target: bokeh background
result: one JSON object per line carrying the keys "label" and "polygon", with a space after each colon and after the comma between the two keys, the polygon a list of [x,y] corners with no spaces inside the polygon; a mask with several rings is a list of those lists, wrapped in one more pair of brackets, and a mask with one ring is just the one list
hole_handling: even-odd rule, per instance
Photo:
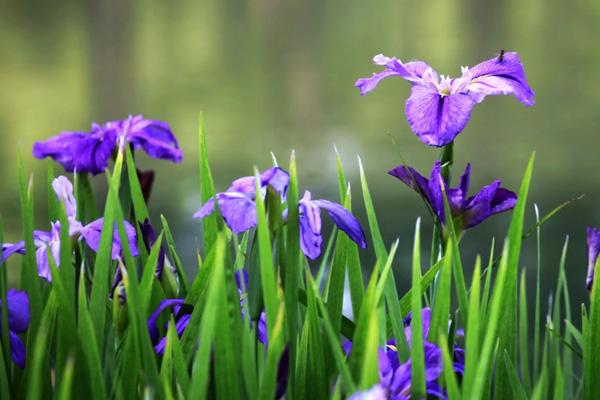
{"label": "bokeh background", "polygon": [[[353,86],[354,81],[377,70],[370,60],[378,52],[408,60],[423,59],[443,74],[459,75],[461,65],[473,65],[506,49],[519,51],[538,103],[530,109],[509,97],[492,97],[476,107],[469,125],[456,141],[456,174],[469,160],[473,165],[473,189],[500,178],[508,188],[517,189],[529,155],[536,150],[537,160],[526,221],[533,224],[533,202],[545,213],[561,202],[585,192],[586,197],[561,212],[542,228],[542,268],[545,291],[554,283],[564,236],[570,235],[567,269],[576,306],[587,299],[583,288],[586,268],[585,225],[600,225],[600,169],[598,163],[600,90],[597,82],[600,69],[600,1],[576,0],[566,3],[556,0],[461,1],[335,0],[279,1],[275,0],[129,1],[115,0],[93,1],[32,1],[0,0],[0,207],[7,240],[16,241],[22,236],[19,218],[16,165],[17,153],[22,152],[26,169],[36,176],[37,228],[44,229],[46,163],[30,157],[32,144],[64,130],[87,130],[92,121],[101,122],[139,113],[170,122],[185,153],[181,166],[140,157],[143,167],[156,169],[157,177],[150,205],[155,214],[164,213],[175,232],[176,242],[189,269],[193,270],[201,225],[190,216],[199,207],[197,135],[197,115],[202,109],[206,116],[211,163],[218,189],[224,189],[234,177],[251,174],[253,166],[268,167],[272,151],[284,165],[291,149],[297,150],[302,188],[310,188],[316,197],[337,198],[334,145],[338,148],[354,187],[354,209],[365,223],[357,177],[357,155],[362,156],[387,244],[399,236],[401,255],[395,271],[403,288],[408,285],[409,256],[415,219],[423,215],[426,235],[432,226],[418,196],[385,173],[399,162],[399,154],[418,169],[428,172],[439,151],[422,145],[410,131],[402,109],[410,86],[400,79],[389,79],[365,98]],[[468,234],[461,244],[467,265],[479,254],[487,258],[491,237],[503,238],[508,224],[508,215],[489,220]],[[525,241],[523,263],[533,284],[535,261],[535,239]],[[93,181],[101,193],[105,177],[99,176]]]}

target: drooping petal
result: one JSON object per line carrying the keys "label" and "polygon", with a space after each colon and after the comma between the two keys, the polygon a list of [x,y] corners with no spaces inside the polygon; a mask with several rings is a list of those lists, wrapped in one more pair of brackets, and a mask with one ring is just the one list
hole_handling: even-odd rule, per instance
{"label": "drooping petal", "polygon": [[469,81],[467,88],[476,102],[481,102],[486,95],[513,95],[521,102],[527,106],[532,106],[534,103],[534,91],[529,87],[523,66],[516,52],[507,52],[503,54],[502,58],[498,57],[485,61],[469,69],[463,78],[467,78]]}
{"label": "drooping petal", "polygon": [[320,199],[322,200],[313,200],[312,203],[317,205],[317,207],[324,209],[328,213],[340,230],[344,232],[356,243],[362,248],[366,248],[367,245],[365,235],[359,222],[349,211],[339,204],[326,200]]}
{"label": "drooping petal", "polygon": [[244,194],[253,199],[255,198],[256,190],[256,178],[253,176],[249,176],[243,177],[234,180],[230,186],[225,192],[235,192]]}
{"label": "drooping petal", "polygon": [[2,244],[2,255],[1,262],[6,262],[6,261],[11,255],[16,253],[19,254],[24,255],[25,253],[25,242],[21,241],[13,244],[8,243]]}
{"label": "drooping petal", "polygon": [[74,159],[73,161],[74,150],[78,142],[83,138],[87,136],[87,133],[81,132],[63,132],[61,133],[46,140],[46,141],[34,143],[33,150],[33,156],[39,159],[49,157],[60,163],[67,172],[73,172],[75,168]]}
{"label": "drooping petal", "polygon": [[490,216],[492,211],[491,204],[493,198],[501,183],[499,179],[491,184],[483,187],[476,195],[468,199],[467,202],[466,208],[462,216],[464,226],[470,228],[477,225]]}
{"label": "drooping petal", "polygon": [[[36,250],[36,262],[38,270],[38,276],[45,279],[50,282],[52,279],[50,267],[49,265],[48,254],[49,243],[38,247]],[[54,258],[55,264],[57,266],[59,266],[59,258]]]}
{"label": "drooping petal", "polygon": [[306,256],[313,260],[319,256],[321,252],[322,241],[321,230],[321,224],[320,209],[310,200],[310,192],[306,191],[303,198],[299,203],[300,244],[303,252]]}
{"label": "drooping petal", "polygon": [[490,216],[512,209],[516,205],[517,199],[517,195],[511,191],[500,187],[501,181],[497,180],[491,184],[486,186],[476,195],[467,200],[463,217],[463,223],[466,228],[470,228],[480,223]]}
{"label": "drooping petal", "polygon": [[11,354],[12,358],[16,365],[17,365],[21,368],[25,368],[26,356],[26,350],[25,345],[18,335],[9,329],[9,338],[11,350]]}
{"label": "drooping petal", "polygon": [[[176,323],[176,330],[178,337],[181,337],[186,328],[190,321],[191,315],[187,314],[181,317]],[[155,352],[159,355],[165,354],[164,353],[167,341],[167,336],[165,335],[158,343],[154,348]]]}
{"label": "drooping petal", "polygon": [[388,171],[388,174],[395,177],[399,179],[408,186],[414,190],[430,202],[431,200],[431,195],[429,192],[428,179],[423,176],[417,171],[414,168],[403,165],[400,165]]}
{"label": "drooping petal", "polygon": [[[99,250],[102,229],[103,225],[103,218],[100,218],[84,226],[81,230],[81,237],[90,248],[95,252]],[[125,230],[127,235],[132,256],[136,257],[139,255],[136,242],[136,230],[129,222],[124,221]],[[121,253],[121,243],[117,223],[113,228],[113,240],[111,253],[111,257],[113,260],[118,258]]]}
{"label": "drooping petal", "polygon": [[514,208],[517,202],[517,197],[516,193],[504,188],[499,187],[497,190],[492,200],[491,205],[492,210],[491,211],[492,215],[506,211]]}
{"label": "drooping petal", "polygon": [[600,250],[600,229],[592,227],[587,227],[587,236],[588,258],[588,268],[586,280],[586,288],[591,291],[593,283],[595,272],[595,267]]}
{"label": "drooping petal", "polygon": [[408,121],[413,131],[424,144],[439,147],[449,144],[464,128],[469,120],[472,109],[475,103],[468,95],[459,93],[442,96],[433,88],[425,86],[416,85],[411,88],[411,95],[406,102],[405,110]]}
{"label": "drooping petal", "polygon": [[161,313],[168,308],[171,308],[176,306],[180,306],[184,304],[184,299],[165,299],[160,302],[157,308],[151,315],[148,320],[148,327],[152,343],[157,343],[159,335],[159,330],[157,325],[157,321]]}
{"label": "drooping petal", "polygon": [[[8,320],[8,325],[10,330],[16,333],[23,333],[28,329],[30,318],[30,312],[28,294],[24,291],[20,291],[13,289],[9,289],[6,294],[7,298]],[[0,298],[0,304],[3,302]]]}
{"label": "drooping petal", "polygon": [[[256,205],[253,199],[239,192],[224,192],[216,195],[219,208],[227,226],[236,234],[242,233],[255,227],[257,223],[256,209]],[[213,213],[215,208],[214,199],[210,198],[193,216],[193,218],[203,218]]]}
{"label": "drooping petal", "polygon": [[223,193],[218,197],[218,199],[220,210],[224,220],[228,227],[235,233],[239,234],[251,229],[256,226],[257,222],[256,205],[254,201],[246,196],[245,195],[233,192],[229,192]]}
{"label": "drooping petal", "polygon": [[130,123],[126,120],[114,122],[120,125],[121,131],[118,135],[125,135],[127,141],[133,145],[135,149],[142,148],[150,157],[169,160],[178,164],[182,159],[182,152],[179,147],[177,139],[173,133],[168,123],[161,121],[144,119],[141,115],[132,118]]}
{"label": "drooping petal", "polygon": [[288,172],[279,167],[273,167],[261,173],[261,186],[270,186],[279,194],[284,198],[286,194],[290,179]]}
{"label": "drooping petal", "polygon": [[86,135],[75,143],[73,150],[73,161],[75,168],[78,172],[88,172],[95,175],[104,172],[108,165],[116,146],[116,132],[113,130],[107,130],[96,124],[93,124],[91,133]]}
{"label": "drooping petal", "polygon": [[63,202],[65,206],[67,217],[75,218],[77,214],[77,207],[76,200],[73,193],[73,186],[69,180],[64,176],[59,176],[53,180],[52,185],[54,191],[59,201]]}

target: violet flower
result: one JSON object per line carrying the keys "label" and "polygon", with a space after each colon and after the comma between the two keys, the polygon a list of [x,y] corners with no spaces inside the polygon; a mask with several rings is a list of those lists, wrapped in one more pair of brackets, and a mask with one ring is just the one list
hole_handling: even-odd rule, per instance
{"label": "violet flower", "polygon": [[329,215],[340,230],[344,232],[356,243],[362,248],[366,248],[366,241],[364,233],[358,220],[347,210],[339,204],[324,199],[312,200],[310,191],[305,191],[303,198],[299,202],[300,244],[304,254],[311,259],[316,259],[321,253],[322,241],[323,241],[321,233],[322,228],[321,219],[321,209],[325,210]]}
{"label": "violet flower", "polygon": [[513,95],[526,106],[532,106],[534,102],[534,93],[528,85],[523,66],[516,52],[502,52],[498,57],[487,60],[471,68],[461,67],[461,78],[452,78],[439,74],[422,60],[404,63],[396,58],[387,57],[381,54],[374,57],[374,63],[384,67],[383,71],[374,74],[370,77],[358,79],[355,84],[362,96],[374,89],[382,79],[393,76],[398,76],[412,83],[411,94],[406,102],[405,111],[409,123],[413,131],[424,144],[441,147],[449,144],[465,127],[469,119],[473,107],[488,95]]}
{"label": "violet flower", "polygon": [[[257,219],[255,199],[256,193],[256,178],[252,176],[237,178],[225,192],[218,193],[212,198],[207,201],[193,216],[195,218],[203,218],[213,213],[215,208],[214,199],[216,198],[218,203],[219,209],[227,226],[236,234],[242,233],[255,227],[257,223]],[[268,186],[272,187],[282,198],[285,198],[289,181],[289,174],[284,170],[278,167],[273,167],[260,174],[260,183],[261,195],[265,197]]]}
{"label": "violet flower", "polygon": [[[161,338],[159,333],[158,320],[160,316],[165,310],[170,309],[175,319],[177,335],[181,337],[188,325],[190,320],[193,307],[185,304],[183,299],[173,298],[175,299],[166,299],[161,301],[156,309],[151,315],[148,320],[148,325],[151,341],[157,354],[162,355],[165,349],[167,337],[166,335]],[[239,270],[235,275],[240,301],[242,317],[244,317],[244,309],[242,305],[245,297],[245,292],[242,288],[247,288],[248,282],[247,274],[245,270]],[[266,320],[266,314],[262,312],[257,325],[257,336],[260,342],[267,346],[268,342]]]}
{"label": "violet flower", "polygon": [[[73,187],[70,181],[64,176],[60,176],[53,181],[52,186],[59,200],[64,204],[69,224],[69,237],[84,241],[93,251],[98,252],[103,224],[103,218],[98,219],[86,225],[77,220],[77,206],[73,192]],[[36,252],[36,261],[38,269],[38,275],[48,281],[52,280],[48,257],[50,251],[56,266],[60,266],[60,233],[61,229],[60,221],[51,223],[51,231],[34,231],[33,235]],[[1,262],[5,262],[14,253],[25,255],[25,240],[12,244],[6,243],[2,245],[3,251]],[[137,256],[138,252],[136,244],[136,232],[134,227],[125,221],[125,228],[131,251],[133,256]],[[113,260],[118,258],[122,250],[116,223],[114,227],[111,255]]]}
{"label": "violet flower", "polygon": [[595,272],[595,267],[600,251],[600,229],[593,227],[588,227],[586,232],[587,232],[588,261],[588,268],[586,280],[586,287],[588,291],[592,290]]}
{"label": "violet flower", "polygon": [[[378,360],[380,383],[367,391],[355,393],[352,398],[359,399],[395,399],[402,400],[409,399],[411,395],[411,359],[400,364],[397,353],[396,342],[392,339],[386,343],[386,347],[378,349]],[[426,340],[429,333],[431,318],[431,312],[430,308],[423,308],[422,313],[422,324],[424,343],[425,379],[427,395],[431,397],[445,399],[447,395],[438,383],[443,371],[443,362],[441,348]],[[455,345],[454,354],[454,372],[462,376],[464,370],[464,361],[463,350]],[[409,346],[411,346],[411,319],[409,315],[404,322],[404,330]],[[352,342],[346,342],[344,346],[346,353],[351,352]],[[385,397],[377,397],[382,395]]]}
{"label": "violet flower", "polygon": [[182,153],[179,148],[177,140],[166,122],[145,119],[140,115],[129,117],[123,120],[108,122],[102,125],[92,124],[90,132],[63,132],[42,142],[36,142],[33,147],[33,155],[39,159],[50,157],[62,165],[67,172],[85,172],[96,174],[103,172],[106,168],[115,150],[124,148],[127,143],[131,144],[134,149],[143,149],[150,157],[168,160],[177,163],[182,160]]}
{"label": "violet flower", "polygon": [[459,232],[464,229],[472,228],[491,216],[512,209],[516,205],[517,197],[514,192],[501,187],[501,181],[497,180],[481,189],[476,195],[468,197],[471,168],[469,163],[460,179],[458,187],[452,188],[448,187],[441,174],[441,168],[440,161],[436,161],[434,165],[429,179],[422,176],[419,172],[412,168],[404,165],[400,165],[387,172],[397,178],[417,192],[421,194],[431,210],[441,222],[445,223],[443,195],[441,185],[444,186],[456,231]]}
{"label": "violet flower", "polygon": [[[24,291],[19,291],[14,289],[10,289],[6,292],[7,302],[9,337],[12,359],[20,368],[24,368],[26,359],[26,350],[25,345],[18,334],[23,333],[28,329],[30,318],[30,312],[28,294]],[[0,330],[2,321],[1,314],[2,308],[0,307]],[[2,304],[2,299],[0,299],[0,305]]]}

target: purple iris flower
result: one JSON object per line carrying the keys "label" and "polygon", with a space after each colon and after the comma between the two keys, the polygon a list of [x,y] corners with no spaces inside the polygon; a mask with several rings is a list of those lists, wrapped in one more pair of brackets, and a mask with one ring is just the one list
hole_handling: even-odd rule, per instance
{"label": "purple iris flower", "polygon": [[[26,292],[13,289],[9,289],[6,294],[7,298],[7,302],[9,337],[10,346],[13,360],[20,368],[24,368],[26,357],[26,350],[25,345],[17,334],[23,333],[28,329],[30,318],[29,298]],[[0,317],[0,329],[2,320]],[[3,299],[0,299],[1,306]],[[1,307],[0,309],[0,315],[1,317]]]}
{"label": "purple iris flower", "polygon": [[[353,398],[360,399],[392,399],[405,400],[411,397],[411,359],[403,363],[399,363],[395,339],[388,341],[385,347],[378,350],[378,359],[380,380],[379,384],[364,392],[355,393]],[[422,313],[422,324],[424,344],[425,378],[427,395],[431,397],[445,399],[447,395],[438,383],[443,371],[443,362],[441,349],[434,344],[426,341],[429,332],[431,319],[431,308],[423,308]],[[464,370],[464,351],[456,345],[454,351],[454,372],[462,376]],[[411,323],[410,315],[404,322],[405,326],[404,330],[409,346],[412,342],[410,322]],[[348,353],[351,349],[351,341],[344,344],[344,350]]]}
{"label": "purple iris flower", "polygon": [[456,230],[458,231],[476,226],[490,216],[512,209],[516,205],[517,195],[513,192],[501,187],[501,181],[497,180],[481,189],[475,196],[467,197],[469,189],[471,168],[469,163],[460,179],[458,187],[452,188],[448,187],[441,174],[441,162],[436,160],[429,179],[422,176],[419,172],[412,168],[404,165],[400,165],[387,172],[397,178],[417,192],[421,194],[433,213],[444,223],[445,221],[443,196],[441,184],[444,186]]}
{"label": "purple iris flower", "polygon": [[387,57],[381,54],[374,57],[374,63],[384,67],[383,71],[374,74],[370,77],[358,79],[355,84],[362,96],[374,89],[382,79],[393,76],[398,76],[412,83],[411,94],[405,105],[405,112],[409,123],[413,131],[423,143],[432,146],[444,146],[450,143],[465,127],[469,119],[473,107],[488,95],[513,95],[523,104],[531,107],[534,103],[534,93],[528,84],[523,66],[516,52],[502,52],[499,56],[483,62],[471,68],[463,67],[460,79],[441,75],[423,61],[416,61],[404,63],[396,58]]}
{"label": "purple iris flower", "polygon": [[[148,327],[151,340],[154,346],[155,352],[160,355],[164,353],[167,337],[165,336],[161,338],[159,333],[158,320],[160,316],[165,310],[170,309],[175,318],[176,330],[179,337],[182,336],[191,318],[192,307],[184,303],[184,299],[176,299],[166,299],[161,301],[155,311],[153,312],[148,320]],[[262,312],[257,325],[257,335],[260,342],[266,345],[268,342],[266,320],[266,314]],[[240,303],[244,302],[245,293],[241,288],[247,288],[248,282],[246,271],[236,271],[236,283],[238,287],[238,292],[240,299]],[[242,317],[244,317],[244,309],[242,306]],[[240,285],[243,280],[244,286]]]}
{"label": "purple iris flower", "polygon": [[356,243],[362,248],[366,248],[366,241],[364,233],[358,220],[347,210],[339,204],[326,200],[312,200],[310,191],[305,191],[303,198],[299,202],[300,242],[303,253],[312,260],[316,259],[321,253],[322,241],[323,241],[321,233],[322,228],[321,219],[321,209],[325,210],[329,215],[340,230],[344,232]]}
{"label": "purple iris flower", "polygon": [[[255,199],[256,191],[256,178],[252,176],[237,178],[225,192],[218,193],[212,198],[207,201],[193,216],[195,218],[203,218],[213,213],[215,208],[214,199],[216,198],[222,216],[226,224],[234,233],[238,234],[254,228],[257,223],[257,219]],[[284,170],[278,167],[273,167],[260,174],[260,183],[261,195],[264,197],[269,186],[284,199],[289,182],[289,174]]]}
{"label": "purple iris flower", "polygon": [[588,227],[587,230],[588,261],[588,268],[586,282],[586,287],[588,291],[592,290],[595,272],[595,267],[600,251],[600,229],[593,227]]}
{"label": "purple iris flower", "polygon": [[128,142],[136,149],[143,149],[150,157],[169,160],[178,163],[182,158],[182,153],[179,148],[177,140],[166,122],[144,119],[141,115],[129,117],[123,120],[108,122],[102,125],[92,124],[90,132],[63,132],[43,142],[36,142],[33,147],[33,155],[39,159],[50,157],[62,165],[69,172],[86,172],[97,174],[104,171],[115,150],[124,147]]}
{"label": "purple iris flower", "polygon": [[[84,241],[93,251],[98,252],[103,223],[102,217],[86,225],[77,220],[77,207],[71,182],[65,176],[60,176],[53,181],[52,186],[59,200],[64,204],[69,224],[69,235],[73,238]],[[49,249],[56,265],[60,266],[60,222],[52,222],[50,232],[35,230],[33,234],[36,251],[36,261],[38,269],[38,275],[51,282],[51,274],[48,257]],[[25,255],[25,240],[12,244],[3,244],[2,262],[6,261],[14,253]],[[125,228],[131,251],[133,256],[137,256],[138,252],[136,244],[136,229],[126,221]],[[121,253],[121,243],[116,223],[115,223],[111,253],[112,259],[117,259]]]}

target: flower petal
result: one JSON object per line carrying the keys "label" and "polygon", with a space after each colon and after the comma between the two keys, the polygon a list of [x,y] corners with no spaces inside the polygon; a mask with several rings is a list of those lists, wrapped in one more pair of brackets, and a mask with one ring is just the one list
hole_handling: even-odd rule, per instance
{"label": "flower petal", "polygon": [[306,256],[313,260],[319,256],[321,252],[322,241],[321,230],[321,223],[320,210],[310,199],[310,192],[306,191],[304,197],[299,203],[299,214],[301,249]]}
{"label": "flower petal", "polygon": [[91,132],[83,137],[73,145],[73,162],[76,170],[80,172],[88,172],[95,175],[104,172],[108,165],[116,146],[116,132],[113,130],[108,130],[96,124],[93,124]]}
{"label": "flower petal", "polygon": [[[90,248],[95,252],[99,250],[102,229],[103,225],[103,218],[100,218],[84,226],[81,230],[81,237]],[[131,252],[134,257],[139,255],[136,242],[136,230],[129,222],[124,221],[125,230],[127,235]],[[121,253],[121,243],[117,223],[113,228],[113,241],[111,253],[111,257],[113,260],[118,258]]]}
{"label": "flower petal", "polygon": [[270,186],[279,194],[284,198],[289,184],[290,178],[288,172],[278,167],[273,167],[261,173],[261,186]]}
{"label": "flower petal", "polygon": [[76,200],[73,193],[73,186],[69,180],[64,176],[59,176],[53,180],[52,185],[54,191],[59,201],[63,202],[65,206],[67,217],[75,218],[77,213],[77,207]]}
{"label": "flower petal", "polygon": [[218,200],[221,213],[227,225],[234,233],[238,234],[254,228],[257,224],[256,205],[253,200],[242,194],[230,192],[220,194]]}
{"label": "flower petal", "polygon": [[161,159],[165,159],[177,163],[181,162],[182,158],[182,153],[179,148],[177,139],[173,133],[168,123],[160,121],[144,119],[141,115],[132,118],[129,124],[127,120],[114,122],[117,124],[121,123],[120,127],[128,132],[125,132],[128,141],[133,144],[136,149],[141,148],[151,157]]}
{"label": "flower petal", "polygon": [[370,77],[358,79],[355,83],[355,85],[360,91],[361,95],[364,95],[372,90],[378,85],[381,80],[391,76],[399,76],[413,83],[419,83],[425,72],[429,70],[437,77],[437,73],[425,63],[421,61],[409,62],[405,64],[393,56],[392,58],[379,54],[373,58],[374,63],[385,67],[386,69],[380,72],[374,74]]}
{"label": "flower petal", "polygon": [[588,227],[587,230],[588,261],[588,268],[586,280],[586,288],[591,291],[595,273],[595,267],[600,250],[600,229],[592,227]]}
{"label": "flower petal", "polygon": [[183,305],[185,300],[181,299],[166,299],[161,301],[155,311],[151,315],[148,320],[148,327],[152,343],[156,343],[158,339],[159,334],[159,330],[157,325],[157,321],[160,315],[165,309]]}
{"label": "flower petal", "polygon": [[475,103],[468,95],[459,93],[446,96],[442,96],[435,90],[429,87],[416,85],[411,88],[411,95],[406,102],[405,110],[408,121],[413,131],[424,144],[440,147],[449,144],[464,128],[469,120],[472,109]]}
{"label": "flower petal", "polygon": [[25,368],[26,354],[26,349],[24,344],[17,334],[10,330],[9,331],[9,338],[12,356],[13,361],[21,368]]}
{"label": "flower petal", "polygon": [[339,204],[326,200],[321,199],[312,201],[313,204],[315,204],[320,208],[325,209],[339,229],[346,233],[350,238],[362,248],[366,248],[367,245],[365,235],[359,222],[349,211]]}
{"label": "flower petal", "polygon": [[13,244],[8,243],[2,244],[2,257],[0,260],[0,262],[4,263],[11,255],[16,253],[19,254],[24,255],[25,253],[25,241],[21,241]]}
{"label": "flower petal", "polygon": [[498,57],[483,62],[470,69],[463,78],[470,79],[466,89],[473,94],[473,98],[476,102],[480,102],[488,95],[513,95],[521,102],[527,106],[532,106],[534,103],[534,91],[529,87],[523,66],[516,52],[507,52],[503,54],[502,60]]}
{"label": "flower petal", "polygon": [[487,218],[492,215],[492,201],[502,181],[497,180],[491,184],[483,187],[476,195],[467,200],[466,207],[462,216],[463,220],[463,224],[465,228],[470,228],[477,225]]}
{"label": "flower petal", "polygon": [[60,163],[67,172],[73,172],[75,168],[74,161],[73,162],[74,148],[81,139],[86,137],[88,133],[80,132],[63,132],[42,142],[35,142],[33,148],[33,156],[39,159],[49,157]]}
{"label": "flower petal", "polygon": [[[6,294],[7,299],[8,317],[8,325],[10,330],[16,333],[24,333],[28,328],[30,317],[30,312],[28,294],[24,291],[20,291],[13,289],[9,289]],[[0,299],[0,304],[2,303]]]}

